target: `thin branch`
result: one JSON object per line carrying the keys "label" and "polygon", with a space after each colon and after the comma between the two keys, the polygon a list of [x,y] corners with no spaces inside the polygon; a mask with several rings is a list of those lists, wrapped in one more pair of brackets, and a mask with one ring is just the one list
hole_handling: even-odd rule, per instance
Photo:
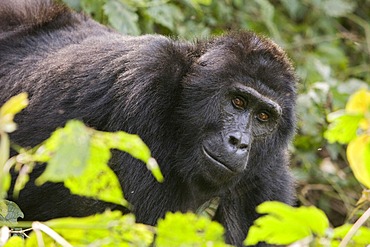
{"label": "thin branch", "polygon": [[370,216],[370,206],[365,212],[355,223],[343,239],[340,244],[339,247],[343,247],[347,246],[347,245],[352,238],[358,230],[367,220]]}
{"label": "thin branch", "polygon": [[39,231],[43,231],[44,232],[52,238],[58,243],[64,247],[74,247],[69,243],[61,236],[56,232],[49,227],[39,222],[33,222],[32,226],[36,233]]}

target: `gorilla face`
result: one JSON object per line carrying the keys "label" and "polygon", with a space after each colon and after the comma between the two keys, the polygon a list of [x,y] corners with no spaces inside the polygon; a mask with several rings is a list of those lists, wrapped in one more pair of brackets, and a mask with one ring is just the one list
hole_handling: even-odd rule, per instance
{"label": "gorilla face", "polygon": [[292,112],[294,106],[290,104],[294,96],[293,76],[273,54],[255,51],[249,51],[244,49],[235,51],[235,46],[239,48],[238,39],[233,43],[225,45],[222,41],[199,58],[198,63],[192,68],[183,84],[183,97],[180,108],[183,115],[180,117],[182,126],[188,126],[186,132],[190,144],[186,147],[192,150],[192,154],[196,153],[198,157],[197,162],[189,161],[190,164],[199,163],[191,171],[196,171],[211,184],[222,185],[235,180],[242,175],[254,172],[264,161],[264,154],[269,152],[273,153],[274,144],[280,139],[289,139],[294,123]]}
{"label": "gorilla face", "polygon": [[259,92],[252,88],[241,84],[237,84],[230,89],[227,95],[225,95],[220,108],[221,110],[220,118],[222,129],[217,132],[212,132],[207,135],[203,141],[201,146],[204,158],[207,162],[221,169],[226,173],[242,173],[247,167],[251,148],[254,140],[271,134],[276,129],[281,113],[281,107],[275,102],[267,97],[263,96]]}

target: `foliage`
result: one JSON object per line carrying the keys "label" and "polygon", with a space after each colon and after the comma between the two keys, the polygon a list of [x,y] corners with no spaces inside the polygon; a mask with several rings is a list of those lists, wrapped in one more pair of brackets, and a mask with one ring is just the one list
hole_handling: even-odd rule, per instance
{"label": "foliage", "polygon": [[205,217],[200,217],[190,213],[183,214],[179,213],[167,213],[166,217],[158,221],[157,234],[158,234],[156,239],[155,246],[160,247],[170,246],[174,247],[187,246],[193,246],[206,247],[210,246],[217,247],[224,247],[229,246],[224,243],[223,235],[224,229],[218,222],[213,222],[209,219]]}
{"label": "foliage", "polygon": [[[333,229],[329,227],[329,222],[327,217],[323,211],[311,206],[311,207],[302,206],[298,208],[292,207],[279,202],[264,202],[257,207],[257,211],[264,215],[256,220],[254,224],[250,229],[247,237],[245,241],[245,245],[254,245],[260,242],[265,242],[274,245],[284,245],[291,244],[295,242],[300,246],[304,246],[308,244],[311,246],[339,246],[343,240],[355,225],[347,224]],[[370,228],[359,227],[350,239],[347,246],[366,246],[370,244]]]}
{"label": "foliage", "polygon": [[[10,185],[8,181],[1,191],[0,204],[0,223],[5,224],[0,231],[0,246],[53,246],[57,244],[64,246],[151,246],[156,234],[156,246],[184,246],[184,242],[187,246],[228,246],[224,243],[223,234],[223,228],[219,223],[213,222],[207,217],[192,214],[168,213],[165,218],[158,223],[158,228],[136,223],[133,214],[123,215],[118,211],[112,212],[108,211],[103,213],[83,218],[64,218],[51,220],[43,223],[37,222],[30,223],[24,222],[17,223],[17,219],[24,216],[20,208],[13,202],[2,199]],[[48,181],[55,182],[62,182],[72,193],[118,204],[129,206],[124,199],[118,179],[108,165],[108,161],[110,157],[110,149],[117,149],[128,153],[144,162],[159,182],[163,181],[163,177],[155,160],[151,157],[149,149],[138,136],[120,132],[113,133],[98,131],[88,128],[79,121],[71,120],[62,128],[57,129],[50,137],[40,145],[30,150],[22,150],[20,154],[9,159],[9,140],[1,138],[0,144],[8,150],[2,149],[1,157],[4,162],[3,169],[0,175],[4,177],[9,177],[9,171],[12,166],[25,171],[18,176],[15,188],[19,192],[28,180],[28,174],[40,163],[48,163],[44,172],[35,181],[39,185]],[[15,130],[14,115],[24,108],[28,103],[26,94],[21,94],[12,98],[0,108],[1,134],[6,135],[6,131],[11,132]],[[26,232],[33,230],[29,237],[25,240]],[[67,162],[69,164],[68,169],[64,169]]]}
{"label": "foliage", "polygon": [[[89,245],[111,247],[118,246],[150,246],[153,240],[153,231],[152,227],[134,223],[135,219],[133,215],[126,215],[122,216],[120,212],[116,211],[117,212],[105,212],[105,213],[79,219],[73,218],[66,218],[51,220],[43,224],[37,223],[41,225],[33,225],[34,231],[26,241],[26,247],[30,246],[38,246],[40,242],[38,235],[42,235],[42,239],[46,246],[51,246],[56,242],[66,241],[71,246],[85,246]],[[56,231],[61,238],[55,237]]]}
{"label": "foliage", "polygon": [[348,161],[358,181],[359,181],[369,189],[370,189],[370,90],[361,90],[352,95],[346,106],[345,111],[335,112],[329,115],[329,122],[331,122],[328,131],[325,132],[325,137],[331,142],[335,141],[347,144],[348,142],[347,153]]}
{"label": "foliage", "polygon": [[264,215],[255,221],[253,226],[250,228],[248,236],[245,242],[248,245],[254,245],[261,241],[264,241],[271,244],[277,244],[284,245],[292,243],[312,235],[323,236],[329,225],[328,220],[324,212],[314,207],[304,207],[294,208],[280,202],[267,202],[260,204],[257,208],[257,212]]}
{"label": "foliage", "polygon": [[[293,169],[297,178],[299,202],[304,205],[316,205],[325,211],[332,225],[337,226],[345,222],[356,223],[335,228],[331,234],[331,243],[336,246],[335,239],[344,237],[356,224],[358,216],[362,214],[370,198],[368,190],[364,190],[361,201],[356,206],[362,186],[356,180],[347,164],[350,163],[355,175],[363,185],[368,186],[368,174],[360,169],[368,168],[368,138],[355,131],[360,125],[360,132],[366,134],[364,118],[346,111],[336,112],[345,107],[347,98],[359,89],[369,89],[370,75],[370,0],[327,0],[317,1],[281,0],[225,0],[221,1],[203,0],[180,0],[176,1],[162,0],[96,0],[62,0],[78,10],[83,10],[99,21],[127,34],[159,33],[189,39],[200,38],[218,34],[228,30],[248,29],[267,35],[280,44],[287,52],[294,62],[300,80],[298,102],[298,130],[292,149]],[[13,121],[14,114],[27,105],[26,97],[20,96],[17,104],[9,103],[11,115],[3,116],[8,110],[0,110],[0,199],[5,197],[6,192],[10,185],[9,168],[14,165],[27,173],[32,167],[36,150],[42,151],[41,147],[37,147],[33,150],[20,150],[19,156],[9,159],[9,140],[8,135],[16,126]],[[95,144],[91,140],[98,132],[82,128],[90,134],[83,139],[85,151],[108,144],[101,139]],[[10,217],[7,212],[13,212],[13,208],[4,207],[4,200],[0,209],[1,216],[10,218],[13,222],[20,213]],[[19,237],[11,237],[6,246],[19,246],[23,240]],[[10,232],[6,226],[0,229],[0,246],[5,236]],[[77,158],[75,171],[83,167],[80,159],[87,160],[87,155]],[[357,227],[359,236],[369,236],[366,227]],[[27,180],[25,176],[18,179],[19,190]],[[353,235],[352,240],[363,246],[360,241],[358,235]],[[69,126],[72,134],[80,127]],[[63,148],[57,152],[65,153],[69,148]],[[58,163],[59,157],[54,155],[55,162]],[[328,118],[323,117],[334,111]],[[110,155],[103,151],[105,158]],[[348,146],[341,144],[352,142]],[[43,230],[48,228],[37,226]]]}
{"label": "foliage", "polygon": [[[354,225],[348,224],[343,225],[334,229],[329,229],[329,225],[327,217],[321,210],[311,207],[306,207],[294,208],[278,202],[265,202],[257,207],[257,212],[264,216],[256,220],[250,229],[245,243],[249,245],[253,245],[264,241],[271,244],[284,245],[292,243],[304,239],[315,246],[321,246],[325,243],[330,243],[330,246],[344,246],[348,245],[361,246],[365,246],[370,244],[370,229],[362,226],[370,217],[370,206],[366,211],[356,222]],[[325,133],[325,137],[331,142],[336,142],[349,143],[347,149],[347,155],[349,164],[353,171],[356,178],[369,189],[370,183],[370,91],[362,89],[352,95],[348,101],[344,110],[332,113],[327,116],[330,123],[328,130]],[[364,190],[363,195],[359,202],[363,204],[370,201],[369,194],[370,190]]]}
{"label": "foliage", "polygon": [[0,109],[0,172],[0,198],[5,198],[5,192],[9,189],[10,185],[10,177],[9,173],[10,167],[8,163],[7,163],[9,158],[10,152],[10,144],[8,134],[15,130],[17,125],[13,122],[15,114],[16,114],[26,107],[28,104],[27,93],[23,93],[13,97],[3,105]]}
{"label": "foliage", "polygon": [[[23,187],[28,180],[28,175],[33,169],[37,162],[47,162],[48,165],[43,173],[36,180],[36,184],[40,185],[48,181],[55,182],[64,182],[64,184],[73,193],[80,195],[128,206],[127,202],[124,200],[119,181],[114,172],[109,168],[108,163],[111,155],[109,149],[116,149],[130,153],[133,156],[143,161],[159,181],[163,181],[163,177],[155,160],[151,158],[149,149],[141,140],[138,136],[129,134],[123,132],[109,133],[86,128],[82,123],[75,120],[70,120],[65,127],[57,130],[40,146],[28,151],[22,153],[8,161],[9,166],[17,163],[25,165],[15,167],[23,170],[18,177],[15,184],[15,196]],[[65,168],[66,161],[69,165],[67,170]],[[99,183],[94,183],[98,177]]]}
{"label": "foliage", "polygon": [[10,188],[11,178],[9,173],[11,166],[9,162],[10,148],[10,143],[8,134],[16,130],[17,126],[13,120],[15,115],[25,108],[28,104],[28,96],[25,92],[13,97],[6,102],[0,109],[0,222],[15,222],[19,216],[23,218],[23,214],[19,208],[15,203],[6,200],[2,200],[6,195],[6,191]]}

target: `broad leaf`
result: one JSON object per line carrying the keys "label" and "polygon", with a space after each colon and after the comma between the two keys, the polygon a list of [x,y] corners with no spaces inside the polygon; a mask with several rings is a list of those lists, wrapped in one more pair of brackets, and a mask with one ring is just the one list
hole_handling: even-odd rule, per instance
{"label": "broad leaf", "polygon": [[36,181],[38,185],[45,183],[46,181],[61,182],[70,177],[78,177],[83,173],[87,165],[87,161],[89,157],[90,145],[90,134],[85,126],[81,122],[73,120],[68,122],[64,128],[56,130],[48,140],[43,145],[35,158],[39,161],[44,161],[45,154],[48,158],[49,156],[48,164],[44,172]]}
{"label": "broad leaf", "polygon": [[112,26],[114,28],[120,32],[126,34],[136,35],[140,34],[140,30],[138,24],[139,17],[135,11],[137,10],[126,4],[122,1],[112,0],[107,2],[104,6],[104,13],[108,16],[109,22]]}
{"label": "broad leaf", "polygon": [[33,156],[33,161],[42,162],[49,162],[44,172],[36,181],[37,184],[41,184],[47,181],[58,182],[64,182],[65,186],[70,189],[72,193],[80,195],[94,198],[122,205],[127,206],[127,202],[124,200],[121,186],[116,174],[108,167],[108,162],[111,157],[110,149],[117,149],[129,153],[134,157],[143,161],[159,182],[164,180],[157,163],[151,156],[150,150],[138,136],[126,133],[121,131],[113,133],[98,131],[85,127],[80,121],[72,120],[67,123],[65,127],[57,130],[52,135],[36,152]]}
{"label": "broad leaf", "polygon": [[354,173],[355,176],[359,182],[360,182],[368,188],[370,188],[370,135],[365,134],[360,136],[354,140],[350,142],[347,148],[347,156],[349,164]]}
{"label": "broad leaf", "polygon": [[14,236],[10,237],[8,241],[7,241],[3,247],[19,247],[24,246],[25,240],[21,237],[17,236]]}
{"label": "broad leaf", "polygon": [[322,0],[322,5],[323,9],[327,15],[334,17],[339,17],[344,16],[347,14],[352,13],[356,6],[356,4],[348,0],[324,0],[323,2]]}
{"label": "broad leaf", "polygon": [[110,151],[108,147],[103,147],[96,143],[97,142],[92,142],[90,148],[90,156],[87,162],[87,167],[79,177],[74,176],[68,177],[64,182],[66,187],[70,189],[72,193],[80,195],[94,198],[126,206],[128,205],[126,201],[123,196],[122,190],[118,179],[115,173],[111,170],[107,164],[111,156]]}
{"label": "broad leaf", "polygon": [[353,94],[350,98],[346,105],[346,112],[356,114],[365,114],[370,111],[370,91],[368,91],[364,89],[362,89]]}
{"label": "broad leaf", "polygon": [[326,215],[320,210],[314,207],[303,207],[295,208],[280,202],[265,202],[257,207],[257,212],[261,214],[267,214],[257,219],[254,224],[250,229],[247,238],[244,243],[248,245],[254,245],[260,242],[265,242],[271,244],[283,245],[290,244],[304,238],[314,234],[318,236],[323,236],[329,225]]}
{"label": "broad leaf", "polygon": [[101,142],[109,148],[112,149],[117,149],[121,151],[126,152],[133,156],[133,157],[142,161],[147,164],[147,168],[151,171],[153,175],[159,182],[163,182],[163,176],[157,163],[156,160],[151,157],[151,154],[149,149],[141,139],[138,135],[130,134],[120,131],[120,132],[111,133],[107,132],[99,132],[94,135],[94,140],[96,139],[97,142]]}
{"label": "broad leaf", "polygon": [[[142,247],[150,246],[150,244],[153,240],[153,233],[151,230],[153,227],[135,223],[135,219],[133,215],[126,215],[122,216],[121,212],[117,211],[112,212],[108,211],[104,213],[82,218],[64,218],[51,220],[44,223],[58,233],[67,241],[74,246],[97,246],[112,247],[121,246],[126,247],[133,246]],[[27,239],[26,246],[38,246],[36,235],[32,233],[29,239]],[[43,238],[45,242],[45,246],[55,246],[55,241],[50,237],[43,234]]]}
{"label": "broad leaf", "polygon": [[178,212],[176,213],[167,213],[164,219],[160,219],[158,222],[157,237],[155,246],[160,247],[165,247],[170,246],[174,247],[179,246],[220,246],[218,247],[227,246],[223,239],[223,227],[219,223],[211,221],[211,220],[205,217],[200,217],[191,213],[182,214]]}
{"label": "broad leaf", "polygon": [[176,5],[172,4],[168,4],[164,5],[156,5],[148,8],[146,12],[156,23],[160,24],[165,27],[172,31],[176,30],[175,29],[175,25],[176,21],[181,21],[185,18],[184,17],[180,9]]}
{"label": "broad leaf", "polygon": [[17,204],[11,201],[5,200],[0,200],[0,224],[1,222],[1,221],[6,222],[17,222],[17,220],[19,217],[23,218],[24,216],[23,212],[20,209]]}
{"label": "broad leaf", "polygon": [[[354,246],[358,247],[362,246],[366,246],[370,245],[370,229],[365,227],[360,227],[353,237],[351,239],[348,246]],[[346,224],[339,227],[335,228],[333,233],[331,245],[333,247],[339,246],[339,240],[342,240],[353,226],[352,224]]]}
{"label": "broad leaf", "polygon": [[363,118],[363,116],[358,114],[354,115],[343,114],[335,119],[332,118],[333,114],[329,114],[328,119],[333,121],[329,126],[328,130],[324,133],[325,138],[331,143],[335,142],[339,142],[340,143],[345,144],[349,142],[354,139],[357,135],[357,131],[359,126],[359,124]]}

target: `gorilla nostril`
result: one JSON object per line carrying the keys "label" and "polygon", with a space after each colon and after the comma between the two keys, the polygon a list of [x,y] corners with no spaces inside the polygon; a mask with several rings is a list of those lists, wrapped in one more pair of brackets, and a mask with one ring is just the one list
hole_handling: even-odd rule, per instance
{"label": "gorilla nostril", "polygon": [[248,144],[241,143],[239,146],[239,150],[240,149],[244,150],[248,148]]}
{"label": "gorilla nostril", "polygon": [[234,146],[238,146],[240,142],[241,141],[237,138],[233,136],[230,136],[229,139],[229,143]]}
{"label": "gorilla nostril", "polygon": [[241,150],[245,150],[249,148],[248,147],[249,145],[239,138],[235,137],[234,135],[230,135],[229,138],[229,144],[233,147]]}

